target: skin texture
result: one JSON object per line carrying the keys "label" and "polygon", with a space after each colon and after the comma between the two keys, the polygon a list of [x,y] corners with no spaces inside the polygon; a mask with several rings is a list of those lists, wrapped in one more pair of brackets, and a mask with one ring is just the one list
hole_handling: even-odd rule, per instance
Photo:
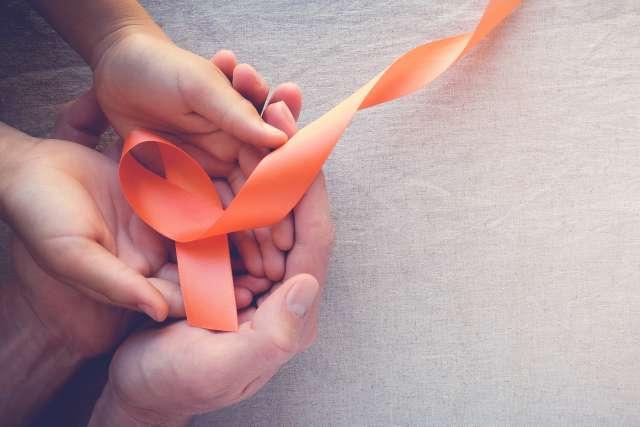
{"label": "skin texture", "polygon": [[[184,316],[177,281],[177,269],[172,262],[169,244],[134,215],[120,193],[116,172],[117,150],[111,152],[111,158],[79,145],[59,140],[36,141],[16,132],[14,138],[22,138],[30,147],[22,157],[3,193],[4,207],[10,222],[20,238],[13,242],[13,258],[16,271],[25,285],[22,292],[54,335],[58,336],[76,355],[88,357],[109,351],[121,340],[137,319],[136,313],[123,308],[140,309],[161,320],[167,315]],[[275,247],[271,240],[258,243],[252,232],[244,232],[242,238],[232,237],[232,241],[239,242],[235,261],[238,271],[236,298],[239,309],[248,306],[253,299],[255,290],[267,290],[272,283],[266,278],[262,278],[262,266],[281,262],[280,269],[284,271],[284,258],[282,249],[263,256],[261,248],[266,244]],[[91,91],[64,108],[60,116],[55,136],[75,139],[86,146],[96,145],[105,123]],[[213,59],[229,72],[233,82],[247,95],[265,103],[269,88],[250,66],[238,66],[232,53],[224,50]],[[265,119],[286,129],[295,131],[295,121],[287,106],[291,104],[296,116],[300,106],[300,91],[294,84],[284,84],[275,90],[271,102],[264,112]],[[293,229],[289,218],[289,226],[279,234],[292,241]],[[257,276],[248,275],[246,265],[260,266]],[[231,192],[229,185],[221,181],[220,186]]]}
{"label": "skin texture", "polygon": [[127,339],[119,348],[111,364],[109,380],[95,409],[90,426],[185,425],[193,414],[216,410],[247,398],[261,388],[292,356],[310,347],[316,335],[319,297],[325,279],[333,233],[324,181],[320,174],[294,211],[295,227],[295,243],[286,260],[285,281],[272,289],[261,302],[257,309],[252,307],[242,311],[240,330],[235,333],[217,333],[188,326],[184,320],[162,327],[141,331]]}
{"label": "skin texture", "polygon": [[136,127],[173,133],[174,140],[198,142],[213,155],[219,154],[217,146],[223,141],[239,141],[261,147],[277,147],[286,141],[286,133],[265,123],[251,103],[235,90],[225,76],[208,60],[176,46],[136,0],[30,0],[32,4],[60,35],[81,55],[94,71],[94,85],[97,98],[108,119],[119,134],[123,137]]}
{"label": "skin texture", "polygon": [[243,97],[233,88],[225,74],[208,60],[178,47],[164,38],[138,31],[132,31],[116,37],[100,57],[94,69],[94,85],[99,103],[111,123],[120,135],[126,135],[135,128],[140,127],[172,134],[173,140],[191,143],[225,162],[233,162],[237,157],[237,148],[244,143],[260,147],[274,148],[284,143],[287,138],[285,133],[265,123],[251,101]]}

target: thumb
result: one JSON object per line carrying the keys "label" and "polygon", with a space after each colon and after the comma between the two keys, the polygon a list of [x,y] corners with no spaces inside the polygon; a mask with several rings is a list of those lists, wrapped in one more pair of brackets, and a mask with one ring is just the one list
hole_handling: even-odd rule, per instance
{"label": "thumb", "polygon": [[255,341],[262,347],[270,348],[275,351],[274,357],[269,358],[279,366],[284,363],[296,353],[307,349],[315,337],[315,327],[306,323],[315,322],[314,316],[309,315],[319,294],[320,287],[318,281],[312,276],[308,274],[299,274],[287,280],[263,302],[255,313],[252,322],[253,329],[262,339]]}
{"label": "thumb", "polygon": [[250,101],[246,99],[235,90],[221,71],[210,62],[203,59],[206,63],[206,68],[203,64],[204,72],[200,75],[191,72],[191,79],[183,81],[181,89],[185,98],[194,111],[241,141],[260,147],[275,148],[286,142],[287,136],[284,132],[266,123]]}

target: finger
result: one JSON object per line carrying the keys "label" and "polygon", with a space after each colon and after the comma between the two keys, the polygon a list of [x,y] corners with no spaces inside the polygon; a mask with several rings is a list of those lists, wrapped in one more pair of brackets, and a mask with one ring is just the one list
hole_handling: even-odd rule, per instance
{"label": "finger", "polygon": [[[285,131],[289,137],[293,136],[297,130],[296,121],[299,115],[302,103],[302,94],[300,88],[293,83],[286,83],[278,86],[275,90],[263,114],[263,118],[269,123]],[[294,234],[293,219],[289,213],[283,220],[271,227],[273,242],[281,251],[287,251],[291,249],[293,245]],[[279,112],[271,106],[277,106],[284,111]],[[287,108],[282,109],[283,102]]]}
{"label": "finger", "polygon": [[263,261],[264,275],[272,281],[277,281],[282,279],[284,275],[285,263],[285,255],[274,243],[270,227],[261,227],[253,230],[257,242],[258,242]]}
{"label": "finger", "polygon": [[[293,245],[294,235],[294,230],[293,221],[290,214],[270,228],[265,227],[254,230],[254,234],[260,243],[263,251],[263,256],[267,256],[275,250],[280,251],[289,251]],[[237,193],[245,181],[245,177],[249,176],[257,166],[263,155],[255,147],[243,147],[239,154],[239,163],[242,176],[234,177],[234,191]],[[273,276],[267,276],[273,280],[279,280],[283,277],[279,274],[280,268],[284,268],[284,264],[280,265],[274,264],[280,261],[280,255],[273,255],[278,258],[266,262],[274,263],[268,267],[273,267]],[[284,255],[282,255],[282,261],[284,261]],[[264,241],[264,247],[262,246]]]}
{"label": "finger", "polygon": [[263,293],[270,289],[273,283],[268,279],[263,277],[258,277],[251,275],[241,275],[234,278],[234,283],[236,287],[240,287],[245,288],[252,292],[255,295]]}
{"label": "finger", "polygon": [[230,50],[222,49],[213,56],[211,60],[216,67],[231,81],[233,76],[233,71],[237,64],[237,60],[235,54]]}
{"label": "finger", "polygon": [[181,86],[181,93],[191,109],[233,136],[254,146],[275,148],[283,144],[287,139],[286,134],[263,121],[260,115],[251,102],[242,97],[229,83],[224,76],[212,63],[207,63],[210,66],[192,70],[191,78],[184,81]]}
{"label": "finger", "polygon": [[[259,247],[255,237],[253,231],[249,230],[243,230],[229,234],[232,243],[236,248],[243,261],[244,266],[250,274],[260,277],[264,276],[263,258]],[[223,206],[226,208],[233,198],[233,192],[226,180],[215,180],[214,183],[222,202]]]}
{"label": "finger", "polygon": [[294,233],[293,218],[289,213],[283,220],[271,227],[271,233],[274,244],[277,248],[284,252],[288,251],[293,247],[294,241]]}
{"label": "finger", "polygon": [[[169,316],[181,318],[186,316],[183,298],[179,284],[179,278],[177,265],[173,263],[167,263],[160,268],[154,277],[148,279],[151,284],[163,295],[169,306]],[[243,309],[249,306],[253,299],[253,295],[250,290],[245,288],[236,286],[234,289],[235,293],[235,298],[236,304],[239,309]]]}
{"label": "finger", "polygon": [[278,102],[270,104],[266,107],[263,113],[263,119],[268,123],[281,130],[286,133],[290,139],[297,131],[297,128],[295,119],[284,101],[278,101]]}
{"label": "finger", "polygon": [[263,119],[268,123],[284,131],[290,139],[296,133],[297,129],[296,123],[301,109],[302,101],[302,94],[299,87],[293,83],[287,83],[277,86],[267,106],[263,112]]}
{"label": "finger", "polygon": [[269,87],[261,75],[251,66],[247,64],[239,64],[233,71],[233,78],[232,82],[234,89],[238,91],[243,97],[251,101],[257,111],[262,111],[264,105],[267,99],[269,92]]}
{"label": "finger", "polygon": [[242,309],[246,308],[250,306],[253,300],[253,295],[248,289],[240,287],[234,287],[236,305],[238,309]]}
{"label": "finger", "polygon": [[310,318],[308,314],[319,296],[320,286],[317,280],[309,274],[300,274],[290,278],[279,288],[270,295],[254,314],[252,321],[252,328],[262,339],[255,339],[257,346],[269,346],[280,351],[272,362],[276,364],[281,364],[285,362],[294,354],[307,348],[311,343],[311,337],[308,332],[307,322],[316,320]]}
{"label": "finger", "polygon": [[100,137],[108,127],[108,122],[97,101],[93,87],[76,99],[63,105],[57,117],[55,127],[52,136],[53,138],[67,140],[79,143],[86,146],[94,147],[100,142]]}
{"label": "finger", "polygon": [[156,277],[153,277],[148,279],[148,280],[154,288],[160,292],[168,305],[168,316],[175,318],[182,318],[186,316],[182,294],[178,283]]}
{"label": "finger", "polygon": [[[334,232],[330,217],[329,203],[323,175],[321,171],[298,205],[294,208],[295,228],[295,243],[288,255],[286,269],[286,277],[304,272],[313,274],[319,281],[321,287],[325,284],[330,252],[333,241]],[[311,308],[309,315],[311,320],[307,325],[305,334],[312,340],[316,333],[315,323],[319,310],[319,298]]]}
{"label": "finger", "polygon": [[129,308],[136,307],[157,321],[163,321],[167,316],[169,308],[161,293],[143,276],[121,261],[95,241],[82,237],[70,237],[47,240],[43,245],[43,250],[39,251],[43,265],[47,265],[53,273],[81,291],[89,290],[102,296],[111,304]]}
{"label": "finger", "polygon": [[298,121],[302,106],[302,92],[300,88],[297,84],[291,82],[287,82],[277,86],[274,91],[269,101],[269,104],[283,101],[288,107],[295,120]]}
{"label": "finger", "polygon": [[[253,230],[253,234],[259,246],[264,274],[268,278],[273,281],[280,280],[284,274],[285,262],[285,257],[283,252],[275,246],[269,227],[261,227]],[[253,170],[258,161],[257,152],[254,148],[246,147],[241,150],[240,159],[240,168],[229,175],[229,183],[234,193],[237,194],[245,182],[245,171]]]}
{"label": "finger", "polygon": [[299,203],[294,209],[295,243],[287,258],[286,277],[301,273],[309,273],[316,277],[322,285],[325,281],[330,252],[333,241],[334,231],[330,216],[329,203],[323,174],[320,172]]}
{"label": "finger", "polygon": [[259,307],[261,306],[263,302],[267,300],[271,294],[275,292],[282,286],[283,282],[277,282],[265,293],[259,297],[256,301],[256,306]]}
{"label": "finger", "polygon": [[[310,344],[305,334],[308,318],[304,312],[306,307],[310,307],[316,299],[319,287],[317,281],[309,275],[299,275],[289,281],[281,288],[282,292],[273,295],[268,304],[255,311],[251,308],[240,311],[239,316],[241,323],[238,333],[227,333],[215,334],[196,328],[187,327],[185,323],[174,324],[168,328],[179,329],[183,342],[199,344],[188,355],[188,362],[200,369],[198,377],[193,377],[194,389],[194,400],[202,402],[200,411],[212,410],[207,404],[219,389],[219,384],[229,384],[228,393],[231,397],[227,405],[246,398],[254,393],[287,361],[298,352],[306,348]],[[208,385],[207,378],[217,378],[216,384]]]}

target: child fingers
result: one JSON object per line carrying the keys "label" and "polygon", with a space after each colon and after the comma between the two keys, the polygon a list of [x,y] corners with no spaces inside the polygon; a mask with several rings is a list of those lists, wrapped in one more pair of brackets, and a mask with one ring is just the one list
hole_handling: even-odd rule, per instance
{"label": "child fingers", "polygon": [[178,284],[171,281],[155,277],[147,279],[157,291],[161,293],[168,305],[168,317],[181,318],[185,317],[185,311],[184,304],[180,288]]}
{"label": "child fingers", "polygon": [[[271,231],[268,227],[262,227],[253,230],[253,234],[258,244],[262,258],[262,263],[264,271],[264,275],[271,280],[280,280],[284,274],[285,258],[284,254],[274,243]],[[246,146],[241,149],[240,156],[240,169],[236,171],[229,178],[229,184],[236,195],[245,182],[245,177],[251,173],[261,158],[260,152],[254,148]]]}
{"label": "child fingers", "polygon": [[269,92],[269,87],[261,75],[251,66],[247,64],[238,64],[233,71],[233,75],[232,84],[235,90],[239,92],[242,96],[250,101],[254,105],[258,112],[262,111],[262,109],[267,99]]}
{"label": "child fingers", "polygon": [[242,309],[246,308],[250,306],[253,300],[253,295],[248,289],[240,287],[234,287],[236,305],[238,309]]}
{"label": "child fingers", "polygon": [[211,60],[216,67],[231,81],[233,76],[233,71],[237,64],[237,60],[235,54],[230,50],[222,49],[213,56]]}
{"label": "child fingers", "polygon": [[81,291],[89,290],[101,295],[111,304],[129,308],[135,307],[144,312],[157,321],[163,321],[168,314],[169,308],[161,293],[143,276],[120,260],[95,241],[82,237],[66,237],[62,239],[57,239],[49,242],[48,247],[43,253],[42,263],[50,268],[52,272]]}
{"label": "child fingers", "polygon": [[302,93],[300,87],[296,84],[291,82],[287,82],[277,86],[274,91],[269,101],[269,105],[277,102],[282,101],[287,105],[295,121],[297,121],[301,112],[302,102]]}
{"label": "child fingers", "polygon": [[272,283],[269,279],[262,277],[258,277],[248,274],[244,275],[241,275],[234,278],[234,283],[236,287],[241,287],[247,289],[253,293],[251,294],[257,295],[265,292],[271,288]]}
{"label": "child fingers", "polygon": [[295,232],[293,219],[291,213],[280,222],[271,227],[271,232],[274,244],[277,248],[284,252],[289,251],[293,247],[294,241],[294,234]]}
{"label": "child fingers", "polygon": [[270,103],[265,109],[262,116],[267,123],[283,131],[290,138],[297,132],[297,128],[295,119],[284,101],[279,101],[274,103]]}
{"label": "child fingers", "polygon": [[[247,271],[256,276],[263,276],[264,272],[262,256],[255,237],[253,231],[249,230],[243,230],[230,234],[230,240],[237,250]],[[224,207],[226,208],[234,197],[233,191],[228,182],[224,180],[213,180]]]}

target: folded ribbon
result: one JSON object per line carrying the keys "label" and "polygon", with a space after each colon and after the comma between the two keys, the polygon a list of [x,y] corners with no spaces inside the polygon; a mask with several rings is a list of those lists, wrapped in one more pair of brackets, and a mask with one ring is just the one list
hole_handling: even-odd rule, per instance
{"label": "folded ribbon", "polygon": [[[356,111],[401,97],[427,85],[472,48],[520,4],[521,0],[490,0],[475,31],[445,38],[422,45],[403,55],[390,66],[331,110],[301,130],[284,145],[266,156],[258,165],[228,207],[224,210],[212,181],[199,164],[185,152],[170,142],[147,131],[135,130],[126,138],[120,163],[119,174],[123,193],[135,212],[156,231],[175,241],[180,280],[188,321],[191,325],[221,331],[237,331],[237,318],[227,233],[271,225],[283,219],[301,199],[354,115]],[[132,149],[142,144],[156,144],[164,167],[164,177],[155,174],[138,162],[132,154]]]}

